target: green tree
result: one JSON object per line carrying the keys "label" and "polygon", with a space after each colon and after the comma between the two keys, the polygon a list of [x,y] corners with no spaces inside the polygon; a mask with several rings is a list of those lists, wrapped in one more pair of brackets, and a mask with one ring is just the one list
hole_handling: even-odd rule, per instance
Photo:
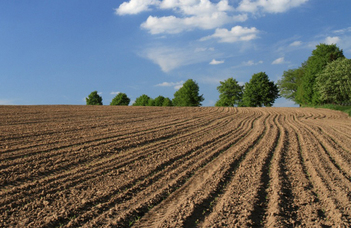
{"label": "green tree", "polygon": [[280,95],[285,98],[291,100],[295,101],[295,103],[299,103],[300,102],[296,99],[297,95],[297,92],[298,88],[301,84],[301,80],[304,74],[305,70],[305,64],[306,66],[305,62],[300,68],[294,69],[289,69],[288,71],[284,71],[283,75],[281,80],[278,80],[277,85],[280,91]]}
{"label": "green tree", "polygon": [[297,99],[303,104],[316,104],[320,103],[318,91],[315,90],[315,80],[318,74],[321,73],[327,64],[339,58],[344,57],[343,52],[334,44],[328,45],[324,44],[317,45],[315,50],[312,51],[312,55],[308,59],[306,63],[305,73],[304,74],[301,81],[301,86],[299,86],[296,95],[298,96]]}
{"label": "green tree", "polygon": [[219,106],[232,107],[240,104],[242,100],[243,90],[243,86],[240,86],[237,80],[232,78],[229,78],[223,82],[221,80],[220,83],[221,85],[217,87],[218,92],[219,90],[220,96],[219,94],[219,99],[216,103],[215,106]]}
{"label": "green tree", "polygon": [[163,96],[159,96],[155,98],[154,101],[154,105],[157,106],[163,106],[163,103],[165,99]]}
{"label": "green tree", "polygon": [[268,75],[263,72],[259,72],[261,73],[254,74],[248,83],[245,84],[245,86],[243,96],[243,106],[252,107],[263,107],[261,106],[271,107],[279,96],[279,91],[277,86],[273,81],[269,81]]}
{"label": "green tree", "polygon": [[144,94],[142,95],[136,99],[134,103],[133,102],[133,106],[148,106],[148,103],[151,98],[148,96]]}
{"label": "green tree", "polygon": [[173,106],[172,101],[170,98],[165,98],[163,102],[162,106],[169,106],[167,107]]}
{"label": "green tree", "polygon": [[204,101],[203,95],[199,95],[199,87],[197,83],[191,79],[188,79],[179,90],[175,92],[173,101],[172,102],[174,106],[191,106],[196,107],[201,106],[201,102]]}
{"label": "green tree", "polygon": [[151,98],[148,100],[147,106],[155,106],[155,100]]}
{"label": "green tree", "polygon": [[92,91],[94,92],[91,92],[89,96],[86,99],[86,104],[89,105],[103,105],[102,101],[102,97],[99,95],[97,91]]}
{"label": "green tree", "polygon": [[130,97],[129,99],[125,93],[118,93],[113,99],[110,104],[111,105],[113,105],[128,106],[130,102]]}
{"label": "green tree", "polygon": [[322,104],[336,104],[351,103],[351,60],[344,58],[340,58],[329,63],[322,72],[317,75],[316,81],[316,85],[315,89],[320,95],[320,100]]}

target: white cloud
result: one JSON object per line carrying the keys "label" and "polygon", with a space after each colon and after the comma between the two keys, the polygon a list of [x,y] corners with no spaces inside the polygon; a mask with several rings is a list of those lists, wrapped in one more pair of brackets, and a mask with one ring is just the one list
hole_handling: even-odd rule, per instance
{"label": "white cloud", "polygon": [[157,0],[131,0],[128,2],[123,2],[115,11],[115,13],[119,15],[136,14],[141,13],[141,12],[150,10],[149,6],[156,5],[158,5],[160,2]]}
{"label": "white cloud", "polygon": [[109,94],[113,95],[117,95],[121,92],[112,92]]}
{"label": "white cloud", "polygon": [[240,41],[249,41],[257,38],[257,34],[260,32],[254,27],[250,28],[238,26],[234,26],[230,31],[226,29],[216,29],[214,34],[203,38],[200,40],[203,41],[214,38],[218,38],[220,43],[221,42],[232,43]]}
{"label": "white cloud", "polygon": [[349,28],[346,28],[338,30],[333,31],[334,33],[343,34],[350,32],[351,32],[351,27],[347,27]]}
{"label": "white cloud", "polygon": [[180,66],[188,65],[189,63],[185,60],[184,56],[187,55],[185,50],[178,49],[174,48],[162,47],[154,47],[156,48],[151,48],[146,50],[146,55],[145,57],[149,59],[161,67],[162,71],[167,72],[168,72]]}
{"label": "white cloud", "polygon": [[245,21],[248,17],[241,15],[234,17],[230,17],[224,12],[216,12],[206,15],[198,15],[189,17],[181,18],[173,16],[174,15],[169,16],[159,17],[149,16],[146,21],[141,24],[141,28],[148,30],[152,34],[162,34],[160,33],[175,34],[180,33],[184,31],[189,31],[198,28],[207,30],[208,29],[212,29],[220,27],[225,24],[230,22],[241,21]]}
{"label": "white cloud", "polygon": [[181,81],[179,82],[164,82],[156,85],[154,86],[161,87],[174,87],[174,89],[179,89],[183,86],[184,82],[185,81]]}
{"label": "white cloud", "polygon": [[212,65],[216,65],[223,64],[225,61],[224,60],[220,61],[218,61],[214,59],[208,64]]}
{"label": "white cloud", "polygon": [[217,3],[214,3],[209,0],[135,0],[131,0],[128,2],[123,2],[115,12],[117,15],[136,14],[146,11],[151,10],[151,5],[162,10],[172,10],[176,14],[180,14],[180,17],[176,17],[175,15],[171,15],[160,17],[150,15],[145,22],[141,23],[141,28],[148,30],[152,34],[158,34],[163,33],[174,34],[198,28],[203,29],[212,29],[220,27],[225,24],[232,22],[247,20],[247,15],[245,14],[236,13],[236,15],[229,15],[228,12],[234,12],[234,8],[228,4],[228,0],[222,0]]}
{"label": "white cloud", "polygon": [[243,64],[241,65],[247,66],[251,66],[261,64],[263,64],[263,61],[254,62],[253,60],[250,60],[246,62],[241,63]]}
{"label": "white cloud", "polygon": [[115,11],[117,15],[137,14],[145,11],[149,11],[155,8],[161,10],[170,10],[174,12],[169,15],[160,17],[149,15],[146,21],[141,24],[141,28],[148,30],[152,34],[174,34],[195,29],[202,29],[206,30],[219,28],[226,24],[246,21],[248,18],[247,12],[256,13],[254,12],[261,11],[271,13],[278,13],[287,11],[291,8],[299,6],[309,0],[241,0],[238,7],[235,10],[234,6],[230,5],[228,0],[222,0],[215,2],[208,0],[130,0],[127,2],[123,2]]}
{"label": "white cloud", "polygon": [[294,46],[295,47],[303,45],[302,44],[302,42],[300,41],[295,41],[288,46]]}
{"label": "white cloud", "polygon": [[324,42],[324,43],[329,44],[336,44],[340,42],[340,38],[338,37],[327,37]]}
{"label": "white cloud", "polygon": [[[179,48],[179,47],[155,46],[154,47],[146,48],[142,54],[139,55],[150,60],[156,64],[159,65],[162,70],[167,73],[179,67],[193,64],[198,63],[210,61],[211,58],[216,57],[216,53],[213,48],[203,49],[184,47]],[[206,54],[203,54],[205,50]]]}
{"label": "white cloud", "polygon": [[309,0],[242,0],[239,5],[240,6],[236,9],[243,12],[248,12],[255,13],[259,11],[261,11],[271,13],[280,13],[285,12],[288,10],[292,8],[297,7],[307,2]]}
{"label": "white cloud", "polygon": [[280,57],[282,58],[279,58],[273,61],[272,63],[273,65],[277,64],[281,64],[285,63],[284,57]]}
{"label": "white cloud", "polygon": [[176,11],[180,12],[185,15],[208,15],[214,13],[212,12],[217,12],[234,11],[234,8],[228,4],[228,0],[222,0],[216,4],[211,2],[210,0],[164,0],[160,5],[161,10],[162,9],[172,9]]}

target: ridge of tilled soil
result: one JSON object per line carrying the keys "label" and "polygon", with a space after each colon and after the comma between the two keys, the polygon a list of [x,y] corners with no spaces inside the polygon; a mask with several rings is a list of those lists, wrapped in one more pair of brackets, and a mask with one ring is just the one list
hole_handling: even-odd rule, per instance
{"label": "ridge of tilled soil", "polygon": [[209,107],[189,108],[82,106],[0,106],[0,227],[223,227],[348,227],[351,223],[351,120],[345,113],[323,109],[297,108],[219,108]]}

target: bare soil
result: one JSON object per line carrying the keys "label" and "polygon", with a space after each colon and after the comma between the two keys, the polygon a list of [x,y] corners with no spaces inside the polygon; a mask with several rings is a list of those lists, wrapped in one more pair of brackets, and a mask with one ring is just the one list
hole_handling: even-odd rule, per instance
{"label": "bare soil", "polygon": [[0,227],[243,227],[349,227],[351,223],[351,118],[342,112],[323,109],[299,108],[226,108],[204,107],[194,108],[164,107],[57,106],[0,106]]}

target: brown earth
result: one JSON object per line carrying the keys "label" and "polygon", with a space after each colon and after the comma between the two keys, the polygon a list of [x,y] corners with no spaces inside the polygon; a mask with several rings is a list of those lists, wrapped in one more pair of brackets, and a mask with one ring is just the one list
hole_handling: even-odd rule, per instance
{"label": "brown earth", "polygon": [[351,118],[341,112],[322,109],[297,108],[186,108],[85,106],[0,106],[0,227],[217,227],[348,227],[351,223]]}

